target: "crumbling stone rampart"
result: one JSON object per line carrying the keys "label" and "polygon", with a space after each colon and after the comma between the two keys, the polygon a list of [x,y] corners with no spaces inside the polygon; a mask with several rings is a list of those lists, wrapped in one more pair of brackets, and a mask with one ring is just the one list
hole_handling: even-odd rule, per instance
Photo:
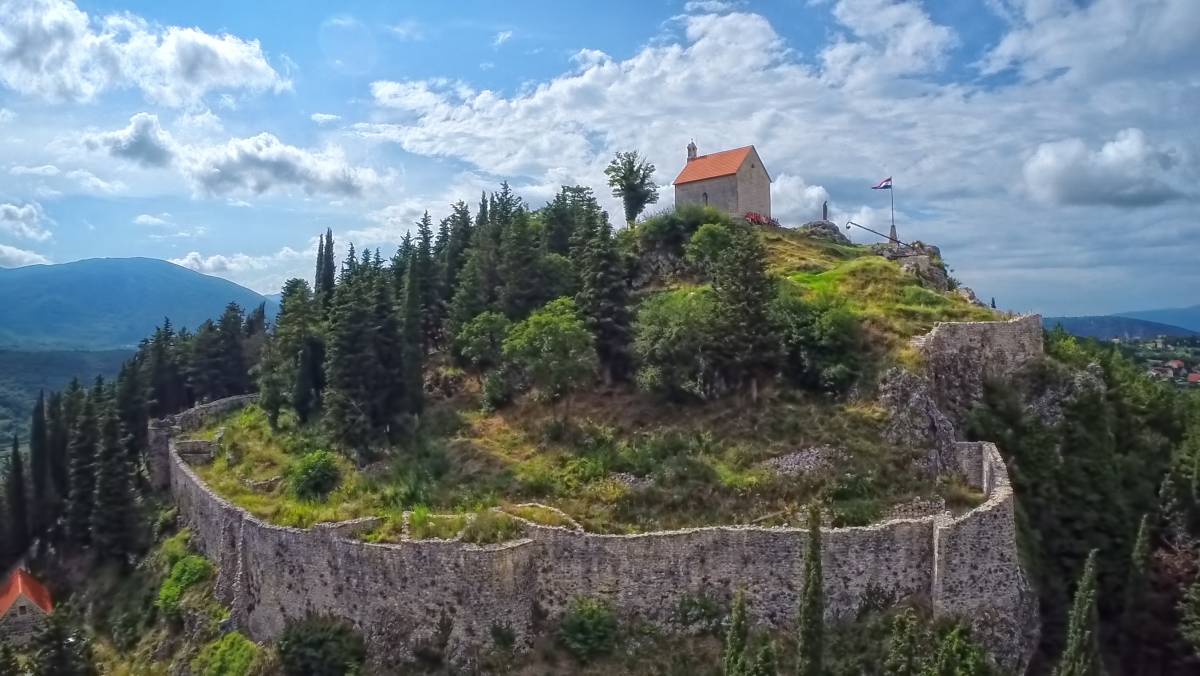
{"label": "crumbling stone rampart", "polygon": [[[288,621],[313,613],[337,616],[356,626],[366,637],[373,669],[383,674],[403,670],[403,663],[419,653],[440,653],[453,662],[467,664],[491,645],[492,627],[507,627],[522,646],[557,622],[575,596],[606,598],[620,613],[671,628],[674,610],[688,597],[711,596],[727,599],[737,587],[745,588],[754,621],[787,628],[796,620],[806,535],[803,529],[723,526],[629,535],[603,535],[524,522],[523,538],[491,547],[438,539],[373,545],[354,538],[377,523],[373,518],[298,530],[267,524],[211,492],[179,453],[173,436],[246,401],[232,402],[217,402],[158,423],[152,430],[152,463],[165,463],[153,473],[166,477],[182,518],[193,528],[195,544],[218,566],[217,593],[238,626],[258,641],[278,637]],[[990,443],[955,442],[951,458],[968,482],[985,493],[985,503],[959,517],[943,514],[889,520],[869,527],[825,529],[822,536],[827,618],[851,617],[867,602],[911,600],[931,606],[936,616],[956,616],[969,621],[999,664],[1010,671],[1024,670],[1036,642],[1037,604],[1018,561],[1012,489],[999,451]],[[986,371],[972,348],[1005,363],[1015,363],[1040,350],[1027,342],[1023,322],[1015,332],[1007,321],[938,334],[924,349],[953,348],[955,372],[973,374],[967,363]],[[988,325],[1010,337],[983,339]],[[943,386],[961,387],[946,377]]]}

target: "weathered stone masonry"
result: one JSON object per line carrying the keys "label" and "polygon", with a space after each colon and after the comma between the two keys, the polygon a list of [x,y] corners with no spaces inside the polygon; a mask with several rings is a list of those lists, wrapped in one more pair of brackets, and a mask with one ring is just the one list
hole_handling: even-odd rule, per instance
{"label": "weathered stone masonry", "polygon": [[[602,535],[526,523],[524,538],[500,545],[480,546],[453,541],[407,541],[395,544],[371,544],[354,539],[354,534],[377,523],[371,519],[299,529],[270,526],[211,492],[182,458],[172,437],[247,401],[243,398],[192,410],[153,425],[151,439],[156,481],[168,482],[182,517],[195,531],[194,541],[218,567],[217,594],[230,607],[235,624],[259,641],[278,637],[287,621],[314,612],[343,618],[364,632],[375,672],[391,673],[422,646],[443,649],[455,662],[470,662],[476,651],[490,647],[493,625],[509,626],[522,644],[557,620],[575,596],[600,596],[624,613],[666,626],[684,595],[727,595],[744,586],[756,621],[789,627],[795,620],[805,541],[804,529],[735,526],[700,528],[626,536]],[[1017,671],[1024,668],[1035,642],[1037,627],[1036,601],[1017,560],[1013,496],[1002,459],[992,443],[957,443],[955,458],[970,483],[984,490],[984,504],[956,519],[948,514],[888,521],[868,527],[829,529],[822,534],[827,616],[831,619],[855,614],[868,595],[927,602],[937,615],[967,618],[1001,665]],[[988,342],[990,359],[1009,347],[1041,351],[1025,340]],[[1011,323],[976,324],[967,342],[990,330],[1011,331]],[[1019,362],[1031,356],[1003,355]],[[965,358],[954,361],[966,373]]]}

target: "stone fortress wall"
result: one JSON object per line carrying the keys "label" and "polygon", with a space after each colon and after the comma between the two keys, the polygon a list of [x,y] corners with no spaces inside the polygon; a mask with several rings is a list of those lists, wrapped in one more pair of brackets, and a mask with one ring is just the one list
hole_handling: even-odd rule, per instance
{"label": "stone fortress wall", "polygon": [[[754,620],[778,627],[792,626],[796,618],[806,536],[804,529],[783,527],[719,526],[631,535],[603,535],[524,522],[523,538],[497,545],[480,546],[452,540],[406,541],[394,544],[370,544],[353,537],[378,523],[371,518],[298,530],[265,523],[213,493],[184,460],[204,451],[173,438],[251,400],[244,396],[193,409],[151,425],[151,462],[155,481],[170,488],[183,520],[194,530],[193,542],[218,566],[217,596],[230,606],[234,623],[256,640],[275,639],[288,621],[313,613],[341,617],[364,633],[374,671],[390,674],[419,651],[437,650],[461,665],[492,644],[492,627],[508,627],[522,646],[540,632],[552,628],[576,596],[606,598],[619,612],[669,628],[674,610],[689,595],[729,596],[738,586],[745,589]],[[866,527],[824,529],[822,550],[827,619],[853,616],[865,602],[909,599],[929,605],[936,615],[966,618],[1002,667],[1023,671],[1037,640],[1037,604],[1018,559],[1012,490],[1003,461],[993,443],[955,442],[953,457],[968,481],[985,492],[985,503],[965,514],[893,519]],[[1013,365],[1041,356],[1041,326],[1027,318],[934,329],[921,346],[931,370],[943,362],[930,350],[949,350],[958,376],[983,381],[994,362]],[[928,377],[945,385],[956,383],[932,371]]]}

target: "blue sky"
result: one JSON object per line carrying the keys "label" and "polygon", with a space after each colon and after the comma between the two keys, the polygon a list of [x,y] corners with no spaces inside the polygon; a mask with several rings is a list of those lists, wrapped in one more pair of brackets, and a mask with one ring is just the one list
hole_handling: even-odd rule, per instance
{"label": "blue sky", "polygon": [[332,14],[319,3],[0,0],[0,267],[93,257],[151,255],[271,293],[289,276],[310,274],[315,234],[332,226],[340,242],[391,250],[425,208],[438,219],[455,199],[474,201],[505,178],[536,208],[565,183],[592,185],[614,216],[621,212],[604,187],[602,168],[615,150],[638,149],[657,165],[665,209],[688,139],[695,138],[703,152],[754,143],[772,175],[775,212],[789,226],[812,219],[828,199],[836,218],[887,227],[887,195],[867,189],[883,176],[895,176],[899,233],[939,245],[957,277],[1007,308],[1056,314],[1096,313],[1200,303],[1200,225],[1195,207],[1200,150],[1192,116],[1200,106],[1200,4],[1192,0],[848,0],[456,3],[348,2]]}

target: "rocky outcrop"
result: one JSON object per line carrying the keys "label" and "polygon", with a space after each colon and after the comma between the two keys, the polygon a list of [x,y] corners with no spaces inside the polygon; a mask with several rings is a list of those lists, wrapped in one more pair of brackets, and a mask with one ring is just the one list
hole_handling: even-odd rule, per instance
{"label": "rocky outcrop", "polygon": [[838,244],[849,245],[853,243],[834,222],[826,220],[817,220],[808,222],[800,226],[797,231],[810,237],[827,240]]}
{"label": "rocky outcrop", "polygon": [[956,439],[954,426],[939,406],[931,390],[929,380],[908,370],[896,368],[885,374],[880,387],[880,401],[889,414],[884,431],[884,438],[894,444],[927,450],[925,471],[934,475],[944,474],[951,466],[946,456],[953,451]]}

